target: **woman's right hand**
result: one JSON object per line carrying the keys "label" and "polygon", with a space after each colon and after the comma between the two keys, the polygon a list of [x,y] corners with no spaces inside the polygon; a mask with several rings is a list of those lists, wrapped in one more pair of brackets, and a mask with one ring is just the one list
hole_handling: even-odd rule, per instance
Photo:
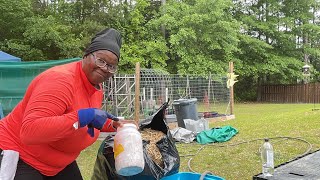
{"label": "woman's right hand", "polygon": [[94,128],[101,130],[105,125],[108,125],[106,123],[108,119],[112,119],[114,121],[118,121],[119,119],[113,115],[103,110],[94,108],[85,108],[87,109],[82,109],[78,110],[78,118],[79,126],[82,127],[88,126],[88,132],[92,138],[93,136],[94,138]]}

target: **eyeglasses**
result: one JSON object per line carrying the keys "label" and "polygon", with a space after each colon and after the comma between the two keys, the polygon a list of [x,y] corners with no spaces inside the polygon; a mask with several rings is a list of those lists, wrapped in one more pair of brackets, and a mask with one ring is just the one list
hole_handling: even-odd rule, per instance
{"label": "eyeglasses", "polygon": [[115,65],[111,65],[106,62],[103,60],[99,58],[98,58],[92,53],[93,58],[94,56],[95,63],[98,67],[102,68],[106,68],[108,72],[115,74],[113,73],[117,72],[117,68],[119,68]]}

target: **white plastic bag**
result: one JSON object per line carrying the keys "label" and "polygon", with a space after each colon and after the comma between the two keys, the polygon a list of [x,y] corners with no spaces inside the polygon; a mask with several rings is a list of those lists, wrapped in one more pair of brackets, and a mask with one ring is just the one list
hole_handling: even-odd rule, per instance
{"label": "white plastic bag", "polygon": [[192,131],[186,129],[184,128],[179,127],[175,128],[171,130],[170,131],[170,132],[175,140],[179,142],[189,143],[193,142],[196,137],[196,133]]}
{"label": "white plastic bag", "polygon": [[188,119],[184,119],[184,122],[186,129],[194,132],[198,133],[202,131],[210,129],[209,128],[209,124],[207,120],[203,118],[202,119],[196,120]]}
{"label": "white plastic bag", "polygon": [[19,152],[18,152],[11,150],[3,150],[1,154],[2,157],[0,169],[0,180],[12,180],[14,179],[17,167],[17,165],[19,158]]}

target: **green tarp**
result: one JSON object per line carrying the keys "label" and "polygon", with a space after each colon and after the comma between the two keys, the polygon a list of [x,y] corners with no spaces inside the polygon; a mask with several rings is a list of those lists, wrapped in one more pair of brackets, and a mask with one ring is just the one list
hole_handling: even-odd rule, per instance
{"label": "green tarp", "polygon": [[49,68],[54,66],[68,63],[80,60],[80,58],[74,58],[70,59],[59,60],[41,61],[17,62],[0,62],[0,104],[2,107],[4,115],[7,115],[16,105],[22,98],[29,84],[32,80],[36,76],[45,70]]}
{"label": "green tarp", "polygon": [[220,142],[225,142],[229,140],[238,133],[238,130],[234,128],[231,126],[222,126],[224,127],[217,128],[213,128],[209,130],[203,131],[198,134],[196,138],[198,143],[202,144],[206,144]]}

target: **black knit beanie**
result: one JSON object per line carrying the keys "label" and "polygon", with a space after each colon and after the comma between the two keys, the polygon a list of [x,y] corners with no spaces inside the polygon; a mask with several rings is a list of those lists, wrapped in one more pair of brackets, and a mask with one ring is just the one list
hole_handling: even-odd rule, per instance
{"label": "black knit beanie", "polygon": [[90,44],[85,51],[85,55],[83,56],[87,56],[89,54],[99,50],[107,50],[113,52],[118,58],[118,62],[120,58],[120,57],[121,39],[121,34],[116,30],[112,28],[108,28],[99,32],[91,39],[91,43]]}

